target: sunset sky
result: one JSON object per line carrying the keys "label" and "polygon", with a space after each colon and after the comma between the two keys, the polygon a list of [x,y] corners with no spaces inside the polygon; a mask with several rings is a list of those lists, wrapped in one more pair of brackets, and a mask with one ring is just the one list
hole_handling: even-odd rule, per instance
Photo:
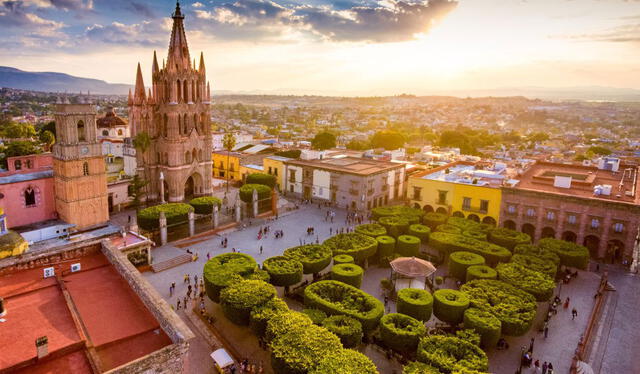
{"label": "sunset sky", "polygon": [[[367,0],[239,0],[227,2],[202,0],[198,2],[182,2],[191,53],[194,57],[204,50],[208,76],[215,90],[253,91],[266,90],[332,94],[382,95],[403,93],[426,94],[443,90],[482,89],[531,86],[550,87],[599,86],[640,88],[640,0],[433,0],[429,1]],[[56,71],[118,83],[134,83],[136,62],[141,62],[146,82],[150,82],[152,51],[157,48],[159,58],[165,58],[171,27],[170,13],[176,8],[172,1],[80,0],[0,0],[0,64],[31,71]]]}

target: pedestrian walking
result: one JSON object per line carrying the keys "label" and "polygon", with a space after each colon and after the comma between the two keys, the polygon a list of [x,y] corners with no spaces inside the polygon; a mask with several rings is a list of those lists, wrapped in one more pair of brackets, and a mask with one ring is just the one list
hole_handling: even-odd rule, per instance
{"label": "pedestrian walking", "polygon": [[575,307],[572,310],[572,320],[574,320],[577,316],[578,313]]}
{"label": "pedestrian walking", "polygon": [[554,373],[553,366],[551,362],[549,362],[547,369],[547,374],[552,374]]}
{"label": "pedestrian walking", "polygon": [[542,374],[546,374],[548,369],[548,364],[545,360],[544,363],[542,365]]}
{"label": "pedestrian walking", "polygon": [[533,353],[535,338],[532,337],[530,340],[529,352],[532,354]]}
{"label": "pedestrian walking", "polygon": [[259,252],[261,255],[263,252],[263,247],[261,244]]}
{"label": "pedestrian walking", "polygon": [[208,251],[206,255],[207,259],[208,261],[210,258],[210,254]]}
{"label": "pedestrian walking", "polygon": [[538,358],[534,363],[535,373],[539,372],[540,368],[540,362]]}
{"label": "pedestrian walking", "polygon": [[177,308],[175,309],[180,310],[181,304],[181,302],[179,298],[177,301]]}
{"label": "pedestrian walking", "polygon": [[185,309],[187,308],[188,298],[185,296],[183,300],[183,304]]}
{"label": "pedestrian walking", "polygon": [[571,298],[567,297],[563,306],[564,309],[568,309],[570,303],[570,299]]}
{"label": "pedestrian walking", "polygon": [[169,291],[170,297],[174,296],[173,295],[173,288],[170,284]]}
{"label": "pedestrian walking", "polygon": [[544,337],[545,339],[547,338],[549,329],[547,323],[545,323],[544,330],[543,329],[544,333]]}

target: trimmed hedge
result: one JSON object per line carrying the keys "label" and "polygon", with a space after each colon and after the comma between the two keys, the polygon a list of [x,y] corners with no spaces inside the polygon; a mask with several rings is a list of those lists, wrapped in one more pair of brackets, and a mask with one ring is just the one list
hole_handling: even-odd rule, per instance
{"label": "trimmed hedge", "polygon": [[387,234],[385,227],[380,224],[376,223],[365,224],[359,225],[355,227],[355,232],[368,236],[375,237],[373,238]]}
{"label": "trimmed hedge", "polygon": [[537,304],[535,298],[530,294],[509,284],[499,280],[478,279],[468,282],[461,287],[461,291],[467,295],[471,302],[471,307],[478,308],[489,312],[496,316],[502,323],[502,333],[506,335],[519,336],[523,335],[530,329],[536,314]]}
{"label": "trimmed hedge", "polygon": [[343,349],[338,337],[324,328],[316,325],[312,325],[304,327],[300,326],[294,327],[286,333],[278,336],[270,343],[272,368],[276,374],[304,374],[314,369],[322,359],[334,352]]}
{"label": "trimmed hedge", "polygon": [[498,278],[503,281],[523,290],[531,294],[540,302],[549,300],[553,294],[556,285],[553,279],[542,273],[528,268],[518,263],[509,263],[505,264],[500,264],[495,268],[498,273]]}
{"label": "trimmed hedge", "polygon": [[380,335],[382,340],[387,347],[403,353],[411,353],[417,349],[419,339],[426,334],[426,328],[422,322],[410,316],[398,313],[391,313],[383,316],[380,321]]}
{"label": "trimmed hedge", "polygon": [[402,374],[441,374],[440,370],[433,367],[424,363],[416,361],[413,361],[403,367]]}
{"label": "trimmed hedge", "polygon": [[502,227],[503,228],[495,228],[489,231],[487,238],[489,242],[499,245],[508,249],[513,250],[517,245],[531,243],[531,238],[528,234],[521,232]]}
{"label": "trimmed hedge", "polygon": [[252,275],[257,270],[257,262],[250,256],[243,253],[226,253],[214,257],[205,263],[203,271],[203,276],[207,295],[213,302],[220,302],[220,291],[234,282],[239,281]]}
{"label": "trimmed hedge", "polygon": [[407,234],[410,235],[414,236],[419,238],[423,244],[427,244],[431,230],[428,226],[420,224],[412,224],[414,225],[410,225]]}
{"label": "trimmed hedge", "polygon": [[397,239],[396,252],[401,255],[407,257],[417,257],[420,251],[420,247],[421,241],[418,237],[409,235],[400,235]]}
{"label": "trimmed hedge", "polygon": [[350,349],[342,349],[338,351],[330,353],[321,360],[319,362],[315,369],[311,370],[308,374],[378,374],[376,366],[367,356],[357,351]]}
{"label": "trimmed hedge", "polygon": [[371,237],[357,233],[342,233],[329,238],[322,243],[333,251],[333,255],[346,254],[352,256],[357,263],[360,263],[369,257],[375,254],[377,250],[378,241]]}
{"label": "trimmed hedge", "polygon": [[362,342],[363,332],[361,323],[354,318],[343,315],[336,315],[325,318],[321,325],[331,332],[337,335],[345,348],[354,348]]}
{"label": "trimmed hedge", "polygon": [[363,331],[367,333],[371,332],[377,325],[384,312],[384,306],[378,299],[357,288],[338,281],[327,280],[314,283],[306,287],[304,291],[304,305],[308,308],[316,308],[324,311],[329,315],[345,315],[353,317],[359,320],[363,327]]}
{"label": "trimmed hedge", "polygon": [[164,212],[166,217],[167,225],[179,224],[188,221],[188,213],[194,211],[194,209],[191,205],[182,203],[167,203],[165,204],[157,205],[143,209],[137,212],[137,222],[140,227],[146,230],[154,230],[159,228],[159,222],[160,212]]}
{"label": "trimmed hedge", "polygon": [[461,231],[467,231],[475,229],[479,227],[480,223],[474,221],[466,218],[458,217],[449,217],[447,221],[447,224],[455,226],[461,229]]}
{"label": "trimmed hedge", "polygon": [[466,280],[467,269],[471,266],[485,265],[485,258],[477,254],[465,251],[457,251],[459,252],[454,252],[449,255],[448,268],[448,274],[462,281]]}
{"label": "trimmed hedge", "polygon": [[258,194],[258,200],[262,200],[267,199],[271,197],[272,190],[270,187],[260,184],[244,184],[239,190],[239,195],[241,200],[246,203],[252,203],[253,195],[254,188]]}
{"label": "trimmed hedge", "polygon": [[267,186],[272,189],[276,186],[276,177],[272,175],[264,173],[252,173],[247,175],[245,182],[247,184],[256,184],[263,185]]}
{"label": "trimmed hedge", "polygon": [[296,259],[290,257],[280,256],[275,256],[265,260],[262,265],[263,269],[268,272],[270,279],[270,283],[276,286],[280,286],[285,287],[293,285],[301,281],[303,273],[303,264]]}
{"label": "trimmed hedge", "polygon": [[433,310],[434,314],[439,320],[453,324],[458,324],[463,321],[463,315],[465,310],[469,307],[470,303],[469,297],[461,291],[449,289],[440,289],[435,291],[433,295],[434,301]]}
{"label": "trimmed hedge", "polygon": [[465,329],[471,329],[480,335],[481,341],[481,346],[486,349],[495,347],[501,335],[501,322],[497,317],[488,311],[483,310],[476,308],[470,308],[465,311],[463,321]]}
{"label": "trimmed hedge", "polygon": [[461,234],[463,230],[459,227],[446,223],[440,225],[436,227],[435,232],[441,232],[453,234]]}
{"label": "trimmed hedge", "polygon": [[423,218],[423,224],[424,224],[429,227],[433,232],[436,228],[436,227],[447,222],[448,217],[449,216],[443,213],[431,212],[430,213],[426,213],[424,217]]}
{"label": "trimmed hedge", "polygon": [[353,257],[348,255],[343,254],[341,255],[337,255],[333,257],[333,263],[334,265],[343,264],[352,264],[354,263],[354,259]]}
{"label": "trimmed hedge", "polygon": [[282,313],[287,312],[289,309],[285,301],[277,297],[274,297],[265,303],[252,309],[250,313],[250,318],[249,325],[252,331],[256,336],[261,337],[265,336],[268,321],[276,315]]}
{"label": "trimmed hedge", "polygon": [[589,251],[586,247],[570,242],[552,238],[545,238],[539,240],[537,244],[540,249],[553,252],[559,256],[562,266],[586,269],[589,262],[590,255]]}
{"label": "trimmed hedge", "polygon": [[364,271],[361,267],[355,264],[346,263],[344,264],[338,264],[333,266],[330,273],[332,280],[339,281],[357,288],[361,287]]}
{"label": "trimmed hedge", "polygon": [[485,241],[487,241],[487,233],[474,229],[471,230],[463,231],[462,235],[478,240]]}
{"label": "trimmed hedge", "polygon": [[410,288],[405,288],[398,291],[396,304],[397,312],[410,316],[418,320],[426,322],[430,319],[432,313],[434,300],[432,295],[426,290]]}
{"label": "trimmed hedge", "polygon": [[266,341],[269,342],[297,327],[305,328],[313,325],[313,321],[305,314],[292,310],[288,310],[283,312],[274,314],[268,321],[265,336]]}
{"label": "trimmed hedge", "polygon": [[277,292],[273,286],[265,282],[257,280],[243,280],[238,282],[233,283],[228,287],[222,290],[220,294],[220,302],[223,312],[228,319],[238,325],[249,325],[250,321],[250,314],[253,308],[263,305],[276,296]]}
{"label": "trimmed hedge", "polygon": [[515,247],[513,253],[516,254],[530,255],[542,259],[553,262],[558,266],[560,265],[560,257],[554,252],[550,250],[541,248],[535,245],[531,244],[522,244]]}
{"label": "trimmed hedge", "polygon": [[314,324],[318,325],[322,325],[322,323],[327,317],[326,313],[320,310],[316,309],[304,309],[303,308],[302,313],[306,315],[312,320]]}
{"label": "trimmed hedge", "polygon": [[406,233],[410,225],[409,221],[406,217],[396,216],[384,216],[386,217],[381,217],[378,221],[380,225],[381,225],[385,228],[387,235],[398,238],[397,237]]}
{"label": "trimmed hedge", "polygon": [[255,280],[260,280],[265,282],[270,283],[270,276],[268,272],[264,270],[260,269],[256,269],[254,272],[244,278],[244,279]]}
{"label": "trimmed hedge", "polygon": [[431,233],[429,244],[434,248],[438,250],[445,256],[451,253],[459,251],[466,251],[480,255],[485,258],[486,263],[491,266],[495,266],[498,262],[508,262],[511,256],[511,252],[506,248],[484,241],[474,239],[462,235],[439,232]]}
{"label": "trimmed hedge", "polygon": [[459,371],[474,370],[484,372],[488,371],[488,359],[486,354],[480,347],[460,338],[440,335],[433,335],[422,338],[419,343],[417,353],[417,359],[438,369],[445,374],[452,374]]}
{"label": "trimmed hedge", "polygon": [[419,223],[424,215],[424,211],[420,209],[399,205],[395,206],[388,206],[378,207],[371,210],[373,220],[378,220],[383,217],[394,216],[399,216],[404,217],[408,220],[410,224]]}
{"label": "trimmed hedge", "polygon": [[465,281],[468,282],[475,279],[497,279],[497,271],[494,269],[486,265],[474,265],[468,267],[466,272]]}
{"label": "trimmed hedge", "polygon": [[381,259],[387,257],[392,256],[395,251],[396,243],[396,239],[390,236],[384,235],[376,238],[378,245],[378,258]]}
{"label": "trimmed hedge", "polygon": [[537,271],[544,274],[548,276],[552,279],[555,279],[558,269],[557,263],[555,263],[551,260],[538,257],[534,255],[518,254],[514,254],[511,259],[511,262],[520,264],[531,270]]}
{"label": "trimmed hedge", "polygon": [[317,244],[308,244],[305,245],[289,248],[284,251],[283,256],[287,257],[294,258],[301,262],[303,266],[303,274],[313,274],[318,273],[327,267],[331,263],[332,257],[332,253],[331,249],[323,245]]}
{"label": "trimmed hedge", "polygon": [[201,197],[195,198],[189,201],[189,205],[191,205],[194,209],[195,213],[200,214],[212,214],[214,205],[215,206],[221,207],[222,202],[219,198],[210,196],[205,196]]}

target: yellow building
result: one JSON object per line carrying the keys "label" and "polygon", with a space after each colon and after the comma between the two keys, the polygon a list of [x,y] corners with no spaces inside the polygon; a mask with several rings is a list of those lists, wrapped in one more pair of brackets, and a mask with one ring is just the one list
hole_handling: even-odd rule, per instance
{"label": "yellow building", "polygon": [[245,165],[240,165],[240,176],[243,182],[246,181],[247,176],[250,174],[257,173],[263,173],[263,166],[251,164],[243,164]]}
{"label": "yellow building", "polygon": [[263,158],[263,172],[272,175],[276,176],[276,188],[278,191],[282,191],[282,186],[285,186],[285,167],[284,162],[292,159],[286,157],[278,156],[273,155]]}
{"label": "yellow building", "polygon": [[474,163],[462,162],[456,162],[410,176],[408,183],[408,198],[412,206],[423,209],[428,212],[435,211],[444,213],[454,216],[463,217],[486,223],[495,224],[499,221],[501,198],[501,191],[500,187],[505,177],[505,169],[495,170],[485,170],[477,168]]}
{"label": "yellow building", "polygon": [[240,152],[216,151],[212,153],[212,158],[213,164],[212,173],[214,178],[227,179],[235,181],[241,180],[240,163],[243,156]]}

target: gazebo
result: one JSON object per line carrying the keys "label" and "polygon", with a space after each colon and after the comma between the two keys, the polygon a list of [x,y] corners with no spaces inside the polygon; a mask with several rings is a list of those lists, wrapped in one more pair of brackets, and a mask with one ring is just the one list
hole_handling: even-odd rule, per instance
{"label": "gazebo", "polygon": [[[390,278],[396,292],[405,288],[419,288],[426,289],[428,284],[430,288],[433,282],[430,278],[435,273],[437,269],[431,262],[415,257],[402,257],[389,262],[392,270]],[[424,278],[424,281],[420,279],[415,278]]]}

